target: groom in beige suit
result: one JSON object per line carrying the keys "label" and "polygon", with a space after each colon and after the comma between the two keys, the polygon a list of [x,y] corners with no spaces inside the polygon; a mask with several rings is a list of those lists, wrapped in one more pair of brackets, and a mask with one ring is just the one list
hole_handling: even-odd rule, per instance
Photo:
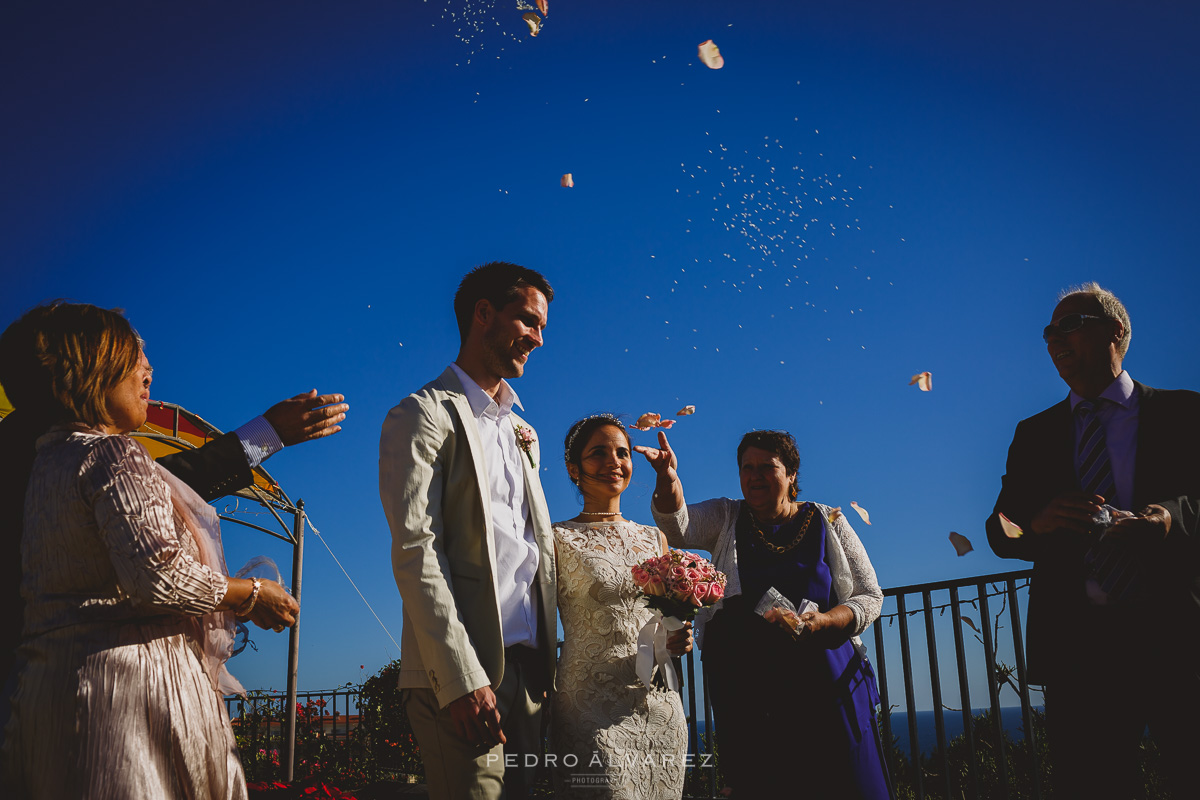
{"label": "groom in beige suit", "polygon": [[520,401],[506,379],[521,377],[531,351],[540,346],[553,291],[541,274],[513,264],[492,261],[465,276],[453,301],[462,341],[457,359],[436,379],[392,408],[383,425],[380,447],[380,494],[393,537],[392,567],[404,603],[400,687],[423,759],[430,798],[524,798],[542,753],[541,706],[553,684],[557,640],[555,567],[550,521],[539,478],[540,444],[531,427],[512,410]]}

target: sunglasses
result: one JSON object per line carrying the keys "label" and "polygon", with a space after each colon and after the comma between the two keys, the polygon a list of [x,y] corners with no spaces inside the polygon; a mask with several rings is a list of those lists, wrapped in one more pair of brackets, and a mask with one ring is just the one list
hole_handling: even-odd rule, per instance
{"label": "sunglasses", "polygon": [[1078,330],[1083,327],[1086,322],[1090,320],[1107,320],[1111,318],[1099,316],[1083,314],[1071,314],[1063,317],[1057,322],[1046,326],[1043,331],[1043,340],[1048,342],[1051,336],[1055,334],[1068,334]]}

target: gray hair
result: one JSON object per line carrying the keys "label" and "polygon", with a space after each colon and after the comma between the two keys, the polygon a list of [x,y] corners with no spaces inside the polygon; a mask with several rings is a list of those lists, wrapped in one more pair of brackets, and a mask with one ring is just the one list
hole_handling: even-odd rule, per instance
{"label": "gray hair", "polygon": [[1121,322],[1123,326],[1123,334],[1117,346],[1119,356],[1123,359],[1127,353],[1131,337],[1132,329],[1129,315],[1124,305],[1114,293],[1102,287],[1097,282],[1088,282],[1067,288],[1060,292],[1058,297],[1059,303],[1071,296],[1086,295],[1095,299],[1107,317]]}

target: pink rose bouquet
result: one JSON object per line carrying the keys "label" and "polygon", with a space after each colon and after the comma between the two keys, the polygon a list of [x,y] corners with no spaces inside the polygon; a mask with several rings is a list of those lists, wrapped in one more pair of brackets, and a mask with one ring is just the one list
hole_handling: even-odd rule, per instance
{"label": "pink rose bouquet", "polygon": [[632,579],[642,593],[647,606],[656,612],[639,633],[635,671],[647,689],[661,687],[674,691],[679,691],[678,678],[667,647],[668,634],[679,630],[704,607],[713,605],[723,598],[727,580],[724,574],[716,570],[710,562],[693,553],[671,549],[667,554],[650,558],[632,567]]}
{"label": "pink rose bouquet", "polygon": [[648,559],[632,567],[632,576],[635,584],[642,592],[648,606],[666,616],[689,621],[704,607],[713,605],[724,597],[727,578],[707,560],[693,553],[671,549],[667,554]]}

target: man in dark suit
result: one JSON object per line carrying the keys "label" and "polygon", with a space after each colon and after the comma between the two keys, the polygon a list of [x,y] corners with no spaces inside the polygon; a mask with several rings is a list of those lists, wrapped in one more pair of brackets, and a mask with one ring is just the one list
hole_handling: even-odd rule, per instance
{"label": "man in dark suit", "polygon": [[[1200,393],[1154,389],[1133,381],[1122,366],[1132,331],[1127,311],[1112,293],[1092,282],[1062,295],[1044,332],[1048,353],[1070,392],[1065,400],[1017,425],[1000,494],[986,526],[989,542],[996,555],[1033,561],[1027,628],[1029,682],[1044,685],[1052,771],[1057,797],[1126,798],[1141,796],[1144,780],[1139,765],[1139,742],[1147,724],[1161,755],[1162,773],[1178,798],[1193,796],[1197,785],[1193,763],[1200,750],[1200,496]],[[1107,529],[1092,522],[1103,504],[1135,513]],[[1001,524],[1001,514],[1022,531]]]}
{"label": "man in dark suit", "polygon": [[[56,302],[36,307],[8,327],[0,338],[0,385],[4,386],[14,409],[0,424],[0,609],[0,685],[10,674],[22,633],[21,564],[20,548],[25,494],[36,453],[35,442],[54,421],[44,418],[44,410],[53,404],[49,399],[26,394],[26,387],[42,383],[25,377],[43,368],[37,346],[37,330],[54,324],[55,309],[65,304]],[[279,449],[337,433],[348,409],[341,394],[318,395],[315,390],[281,401],[236,431],[224,434],[199,448],[161,457],[158,461],[208,501],[237,491],[252,483],[252,469]],[[0,698],[0,707],[4,706],[7,696]]]}

